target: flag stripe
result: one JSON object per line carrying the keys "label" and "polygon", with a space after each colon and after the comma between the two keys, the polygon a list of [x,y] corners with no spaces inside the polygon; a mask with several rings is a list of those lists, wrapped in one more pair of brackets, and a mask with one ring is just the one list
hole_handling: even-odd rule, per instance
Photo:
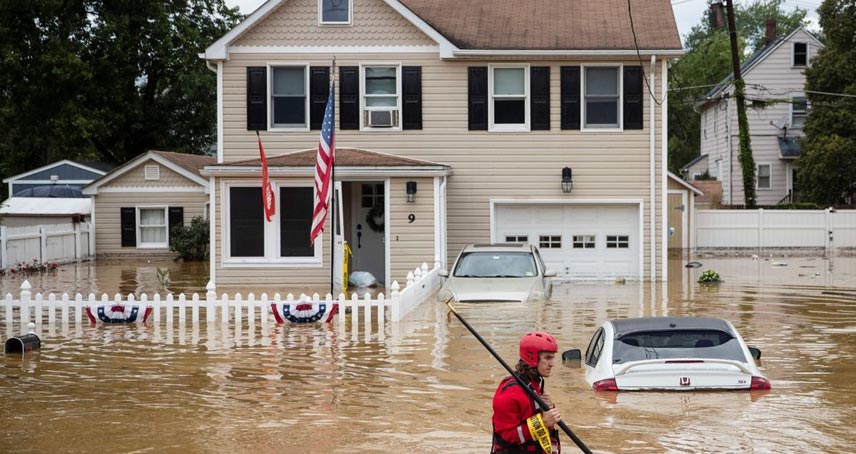
{"label": "flag stripe", "polygon": [[310,241],[313,245],[316,238],[323,231],[328,211],[332,170],[334,163],[334,83],[331,84],[321,130],[315,169],[315,194],[312,224],[310,235]]}

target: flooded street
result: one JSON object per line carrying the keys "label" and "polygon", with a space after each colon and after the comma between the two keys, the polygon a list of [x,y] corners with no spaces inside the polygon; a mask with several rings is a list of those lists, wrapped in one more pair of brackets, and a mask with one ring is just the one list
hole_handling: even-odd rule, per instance
{"label": "flooded street", "polygon": [[[0,365],[0,453],[64,452],[303,453],[406,452],[411,453],[490,452],[492,394],[505,372],[458,320],[448,317],[441,303],[426,303],[407,316],[398,329],[367,337],[363,331],[324,325],[275,325],[266,333],[259,327],[210,324],[197,328],[150,326],[85,326],[43,335],[42,351],[24,356],[6,355]],[[510,364],[516,360],[518,339],[524,332],[540,329],[556,335],[561,349],[585,348],[597,325],[612,318],[646,316],[711,316],[729,319],[749,344],[763,350],[762,370],[772,383],[773,390],[765,395],[746,392],[594,393],[585,382],[583,369],[557,366],[546,388],[576,434],[595,452],[695,453],[700,452],[853,452],[856,438],[851,428],[856,413],[856,258],[696,258],[703,267],[688,270],[677,259],[671,263],[668,284],[592,282],[558,284],[550,302],[457,305],[458,311]],[[170,290],[204,292],[208,270],[166,264],[139,266],[82,264],[31,281],[35,291],[157,292],[157,267],[171,266]],[[708,267],[720,273],[723,284],[697,285],[697,276]],[[19,278],[0,276],[0,291],[18,293]],[[563,452],[579,452],[562,434]]]}

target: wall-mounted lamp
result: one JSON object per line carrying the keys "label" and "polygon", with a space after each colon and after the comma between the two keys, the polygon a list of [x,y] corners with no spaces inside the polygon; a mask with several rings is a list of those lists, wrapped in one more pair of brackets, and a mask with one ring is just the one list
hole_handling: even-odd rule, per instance
{"label": "wall-mounted lamp", "polygon": [[573,188],[572,173],[572,169],[568,167],[563,167],[562,172],[561,185],[563,193],[570,193]]}
{"label": "wall-mounted lamp", "polygon": [[414,181],[406,181],[406,198],[407,202],[415,202],[415,197],[417,190],[417,183]]}

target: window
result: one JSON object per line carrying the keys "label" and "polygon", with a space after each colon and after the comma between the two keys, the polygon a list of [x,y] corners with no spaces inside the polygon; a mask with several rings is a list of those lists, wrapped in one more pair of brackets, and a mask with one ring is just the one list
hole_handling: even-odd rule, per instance
{"label": "window", "polygon": [[229,191],[229,221],[230,257],[264,257],[264,224],[262,200],[260,187],[231,187]]}
{"label": "window", "polygon": [[271,67],[270,88],[271,101],[270,106],[270,128],[297,129],[304,130],[308,128],[308,112],[309,106],[307,93],[308,83],[308,72],[305,66],[289,66],[287,67]]}
{"label": "window", "polygon": [[280,208],[280,257],[314,257],[314,249],[310,242],[310,237],[313,209],[313,187],[281,187],[279,192]]}
{"label": "window", "polygon": [[384,183],[379,183],[375,184],[369,183],[363,183],[361,186],[361,207],[363,208],[384,207]]}
{"label": "window", "polygon": [[771,174],[771,164],[758,164],[756,169],[757,177],[757,189],[772,189]]}
{"label": "window", "polygon": [[584,122],[585,128],[620,128],[620,73],[618,67],[586,67],[585,72],[585,83]]}
{"label": "window", "polygon": [[167,207],[140,207],[137,214],[138,218],[138,247],[150,247],[163,248],[168,247],[167,211]]}
{"label": "window", "polygon": [[561,248],[561,235],[552,236],[554,235],[540,235],[539,238],[539,247],[545,249],[556,249]]}
{"label": "window", "polygon": [[807,105],[807,99],[802,96],[796,96],[791,98],[791,128],[795,128],[799,129],[804,126],[807,115],[808,106]]}
{"label": "window", "polygon": [[807,66],[808,56],[808,48],[807,43],[803,42],[793,42],[793,67],[802,67]]}
{"label": "window", "polygon": [[346,25],[351,23],[352,19],[351,13],[352,9],[351,0],[319,0],[319,23],[323,25]]}
{"label": "window", "polygon": [[511,130],[518,131],[529,129],[529,96],[528,67],[491,67],[490,88],[490,129],[499,131],[504,130]]}
{"label": "window", "polygon": [[399,121],[400,101],[399,90],[400,66],[372,66],[363,68],[363,108],[363,126],[371,128],[398,127]]}
{"label": "window", "polygon": [[624,249],[629,248],[629,235],[606,235],[606,247],[609,249]]}
{"label": "window", "polygon": [[573,235],[573,249],[590,249],[595,247],[596,235]]}
{"label": "window", "polygon": [[588,345],[585,356],[585,363],[591,367],[595,367],[597,363],[603,347],[604,341],[604,328],[599,328]]}
{"label": "window", "polygon": [[521,243],[525,244],[528,243],[528,236],[526,235],[506,235],[505,238],[505,242],[508,243]]}
{"label": "window", "polygon": [[146,165],[144,168],[144,179],[147,181],[154,181],[159,180],[159,173],[160,165]]}

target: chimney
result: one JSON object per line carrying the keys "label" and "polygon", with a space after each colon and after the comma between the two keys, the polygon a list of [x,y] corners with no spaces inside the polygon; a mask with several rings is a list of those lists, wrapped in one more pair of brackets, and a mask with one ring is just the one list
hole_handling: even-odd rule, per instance
{"label": "chimney", "polygon": [[777,31],[776,33],[777,25],[776,17],[772,17],[767,19],[765,25],[765,45],[772,42],[776,39]]}

